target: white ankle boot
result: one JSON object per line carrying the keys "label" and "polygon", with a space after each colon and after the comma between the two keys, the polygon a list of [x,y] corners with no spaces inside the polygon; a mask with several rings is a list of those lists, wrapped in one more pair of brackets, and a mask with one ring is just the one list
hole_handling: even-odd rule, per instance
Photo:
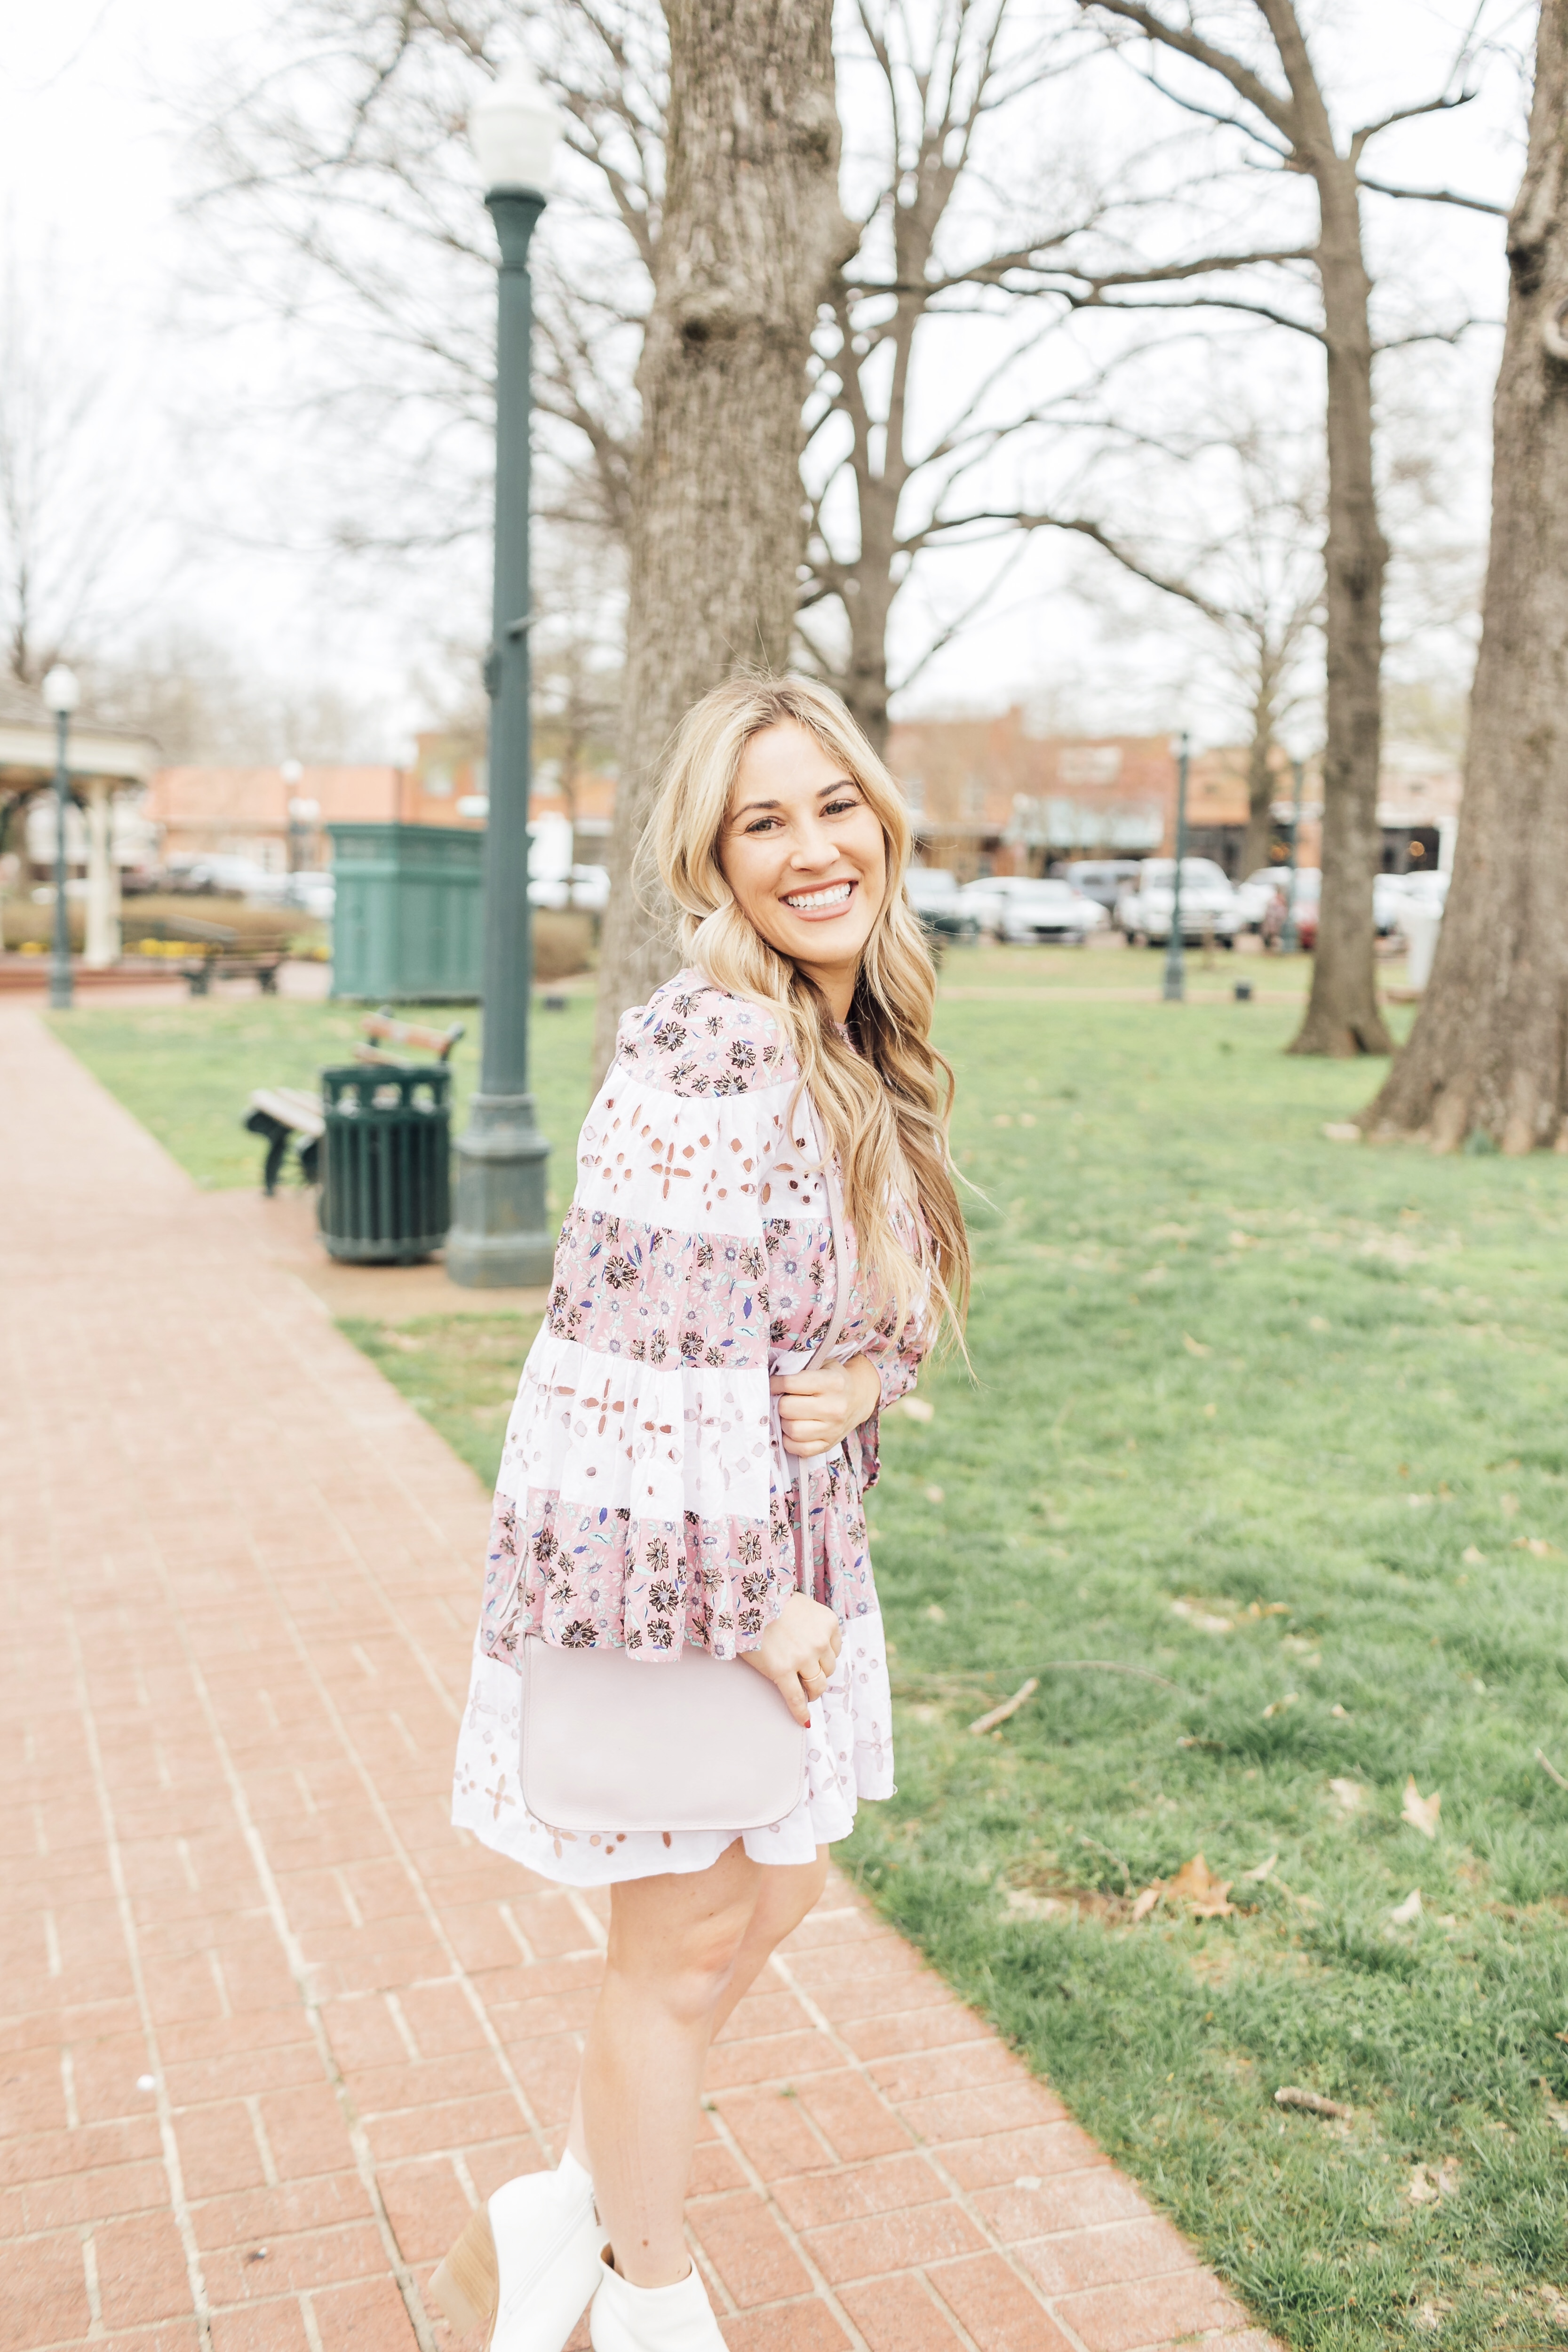
{"label": "white ankle boot", "polygon": [[723,2339],[695,2263],[685,2279],[671,2286],[644,2290],[632,2285],[601,2255],[599,2282],[591,2310],[590,2331],[594,2352],[726,2352]]}
{"label": "white ankle boot", "polygon": [[520,2176],[507,2182],[476,2212],[430,2281],[432,2295],[454,2329],[463,2335],[489,2321],[488,2352],[562,2352],[599,2280],[603,2232],[595,2221],[590,2175],[567,2153],[557,2170]]}

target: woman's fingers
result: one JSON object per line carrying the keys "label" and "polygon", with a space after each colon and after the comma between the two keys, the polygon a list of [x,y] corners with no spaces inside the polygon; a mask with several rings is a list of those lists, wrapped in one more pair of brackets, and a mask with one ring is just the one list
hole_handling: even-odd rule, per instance
{"label": "woman's fingers", "polygon": [[810,1701],[805,1690],[799,1674],[791,1672],[777,1678],[775,1685],[795,1720],[805,1728],[809,1725]]}

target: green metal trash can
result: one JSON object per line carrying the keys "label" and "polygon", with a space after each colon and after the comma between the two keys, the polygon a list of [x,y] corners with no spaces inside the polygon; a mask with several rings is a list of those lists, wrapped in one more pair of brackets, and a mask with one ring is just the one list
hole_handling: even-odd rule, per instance
{"label": "green metal trash can", "polygon": [[447,1067],[353,1065],[321,1071],[321,1096],[325,1129],[321,1143],[319,1222],[325,1247],[334,1258],[361,1263],[412,1263],[443,1247],[450,1223],[450,1072]]}
{"label": "green metal trash can", "polygon": [[481,991],[483,831],[395,823],[344,823],[332,824],[334,889],[332,997],[382,1003],[477,1002]]}

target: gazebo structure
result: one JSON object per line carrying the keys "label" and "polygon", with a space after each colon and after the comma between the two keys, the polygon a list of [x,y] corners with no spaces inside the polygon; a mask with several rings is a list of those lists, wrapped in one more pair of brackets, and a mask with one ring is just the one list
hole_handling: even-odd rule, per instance
{"label": "gazebo structure", "polygon": [[[112,803],[117,794],[146,788],[157,761],[157,748],[150,738],[95,722],[89,711],[72,720],[68,756],[72,798],[85,816],[85,861],[86,891],[84,961],[89,969],[115,964],[121,952],[119,869],[112,853]],[[39,794],[51,795],[55,769],[56,724],[35,689],[0,683],[0,835],[5,845],[23,848],[27,807]],[[51,857],[53,845],[54,803],[46,797]]]}

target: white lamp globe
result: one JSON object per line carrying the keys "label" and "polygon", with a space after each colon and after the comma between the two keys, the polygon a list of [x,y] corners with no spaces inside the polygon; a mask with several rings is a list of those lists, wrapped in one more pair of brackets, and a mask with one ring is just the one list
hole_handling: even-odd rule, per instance
{"label": "white lamp globe", "polygon": [[526,61],[519,60],[508,67],[471,109],[468,131],[486,189],[521,188],[546,194],[550,188],[555,153],[563,128],[563,116]]}
{"label": "white lamp globe", "polygon": [[56,664],[46,675],[42,682],[41,693],[46,708],[56,717],[67,717],[74,713],[79,706],[80,693],[79,682],[74,673],[63,664]]}

